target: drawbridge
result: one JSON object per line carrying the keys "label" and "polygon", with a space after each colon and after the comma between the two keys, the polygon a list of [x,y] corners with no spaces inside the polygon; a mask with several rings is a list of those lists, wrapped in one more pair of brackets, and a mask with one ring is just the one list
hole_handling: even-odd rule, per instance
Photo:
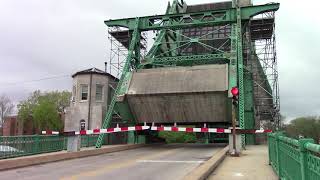
{"label": "drawbridge", "polygon": [[[108,128],[114,119],[133,125],[148,123],[155,125],[176,124],[199,126],[205,124],[210,127],[230,127],[232,120],[232,112],[235,107],[237,124],[242,129],[249,129],[260,128],[263,124],[271,122],[277,124],[279,120],[279,106],[277,64],[275,47],[274,18],[275,11],[279,10],[279,4],[275,3],[253,6],[250,1],[227,2],[192,5],[188,5],[183,1],[174,0],[172,4],[168,4],[165,14],[161,15],[109,20],[104,22],[109,28],[111,47],[109,67],[109,73],[113,74],[119,78],[113,97],[108,108],[102,128]],[[234,107],[232,103],[232,95],[230,91],[235,86],[239,89],[238,106]],[[256,141],[254,135],[242,135],[242,144],[252,144]],[[100,134],[95,147],[101,147],[104,134]],[[147,38],[150,34],[153,38]]]}

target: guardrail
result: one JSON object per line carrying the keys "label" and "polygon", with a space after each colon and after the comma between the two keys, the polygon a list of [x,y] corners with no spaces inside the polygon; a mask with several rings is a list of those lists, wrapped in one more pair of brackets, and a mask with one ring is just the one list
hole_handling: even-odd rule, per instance
{"label": "guardrail", "polygon": [[299,139],[299,140],[286,137],[286,136],[281,133],[270,133],[268,136],[269,163],[278,175],[280,179],[301,180],[320,180],[320,144],[314,144],[314,139]]}
{"label": "guardrail", "polygon": [[[22,136],[0,136],[0,159],[12,158],[22,156],[34,155],[37,154],[55,152],[65,150],[67,149],[67,137],[56,135],[26,135]],[[122,144],[126,143],[126,135],[122,133],[116,134],[108,134],[103,142],[103,145],[110,144]],[[81,148],[87,147],[91,147],[95,146],[96,140],[97,142],[98,135],[82,135],[81,138]]]}
{"label": "guardrail", "polygon": [[37,154],[44,153],[60,151],[64,149],[66,149],[66,140],[64,137],[55,135],[50,136],[32,135],[27,135],[23,136],[0,136],[0,159],[17,157],[20,156],[24,156]]}

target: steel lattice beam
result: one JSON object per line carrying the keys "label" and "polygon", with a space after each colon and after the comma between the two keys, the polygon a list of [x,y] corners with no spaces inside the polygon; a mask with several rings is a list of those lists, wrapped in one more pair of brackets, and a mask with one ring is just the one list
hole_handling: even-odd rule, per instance
{"label": "steel lattice beam", "polygon": [[[139,28],[140,31],[156,30],[167,29],[181,29],[185,28],[198,27],[218,25],[229,24],[237,22],[237,8],[229,8],[231,9],[221,10],[205,11],[194,13],[189,13],[169,14],[163,15],[149,16],[139,17],[140,21]],[[241,8],[241,20],[249,20],[251,17],[264,12],[272,11],[276,11],[279,7],[279,3],[275,3],[273,4],[269,4],[257,6],[250,6]],[[113,26],[117,26],[129,28],[130,30],[134,29],[135,25],[135,18],[126,18],[128,19],[123,19],[109,20],[105,21],[105,24],[110,27]]]}
{"label": "steel lattice beam", "polygon": [[205,64],[219,61],[224,60],[225,63],[229,62],[228,61],[229,54],[227,53],[222,53],[220,54],[209,54],[199,55],[181,56],[166,57],[158,58],[154,58],[152,62],[150,63],[155,64],[160,64],[169,65],[173,64],[184,63],[189,64],[187,63],[196,64]]}

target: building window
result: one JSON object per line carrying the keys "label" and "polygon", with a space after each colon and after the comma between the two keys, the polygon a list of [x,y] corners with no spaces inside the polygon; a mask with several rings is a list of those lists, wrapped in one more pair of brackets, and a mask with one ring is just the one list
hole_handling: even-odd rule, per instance
{"label": "building window", "polygon": [[74,84],[73,89],[72,96],[74,96],[75,98],[76,94],[76,86]]}
{"label": "building window", "polygon": [[103,89],[103,85],[97,84],[96,85],[96,93],[95,98],[96,96],[96,101],[102,101]]}
{"label": "building window", "polygon": [[88,85],[86,85],[82,84],[81,86],[80,84],[81,90],[81,100],[88,100]]}
{"label": "building window", "polygon": [[76,94],[76,86],[74,85],[72,89],[72,95],[70,100],[72,100],[70,101],[74,103],[75,102]]}

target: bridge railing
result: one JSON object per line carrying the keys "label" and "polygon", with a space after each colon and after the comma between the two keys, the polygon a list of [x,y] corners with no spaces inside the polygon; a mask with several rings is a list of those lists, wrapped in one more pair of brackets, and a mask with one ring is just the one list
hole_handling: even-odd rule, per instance
{"label": "bridge railing", "polygon": [[[102,140],[102,145],[122,144],[126,144],[127,142],[127,133],[120,132],[118,133],[110,134],[106,134],[103,141]],[[99,136],[99,134],[93,134],[91,135],[83,135],[82,134],[80,144],[81,142],[81,148],[86,147],[91,147],[95,146],[96,143]]]}
{"label": "bridge railing", "polygon": [[281,133],[270,133],[268,136],[269,163],[281,179],[300,180],[320,180],[320,144],[314,144],[314,141],[311,139],[299,139],[299,140],[287,137]]}
{"label": "bridge railing", "polygon": [[64,137],[55,135],[46,136],[40,135],[25,135],[23,136],[0,136],[0,159],[11,158],[20,156],[24,156],[37,154],[44,153],[60,151],[66,148],[66,140]]}
{"label": "bridge railing", "polygon": [[[67,149],[67,137],[63,136],[55,135],[24,135],[22,136],[0,136],[0,159],[12,158],[22,156],[34,155],[37,154],[55,152],[65,150]],[[122,133],[117,133],[115,134],[108,134],[103,141],[103,145],[110,144],[126,144],[126,134]],[[94,147],[97,140],[98,135],[81,135],[81,148],[90,147]]]}

